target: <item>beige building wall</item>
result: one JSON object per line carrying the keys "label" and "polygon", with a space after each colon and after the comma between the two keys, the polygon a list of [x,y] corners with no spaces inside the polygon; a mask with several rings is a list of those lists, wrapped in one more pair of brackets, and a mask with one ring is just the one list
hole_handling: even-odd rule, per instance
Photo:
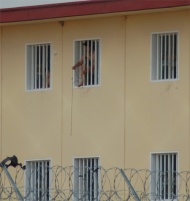
{"label": "beige building wall", "polygon": [[[28,24],[3,27],[4,36],[2,45],[4,50],[2,54],[3,60],[3,65],[2,69],[4,78],[2,90],[3,128],[3,157],[15,154],[22,160],[48,158],[52,159],[53,165],[71,165],[73,161],[73,157],[78,157],[97,156],[101,158],[101,164],[108,167],[115,166],[123,166],[124,155],[124,82],[124,38],[125,24],[123,16],[122,17],[111,18],[63,22],[64,26],[58,22],[35,24]],[[101,51],[101,82],[99,87],[72,89],[72,72],[71,68],[73,64],[74,52],[73,46],[76,39],[86,40],[84,39],[95,38],[100,39]],[[42,42],[51,42],[53,47],[52,60],[52,89],[45,91],[26,91],[25,84],[26,44],[39,43]]]}
{"label": "beige building wall", "polygon": [[[101,165],[105,167],[122,166],[123,168],[124,160],[124,79],[124,73],[125,65],[124,61],[125,41],[125,22],[123,17],[115,17],[111,18],[107,18],[75,21],[71,22],[65,22],[64,29],[64,36],[63,47],[64,51],[63,56],[64,65],[63,80],[63,100],[64,106],[63,111],[64,124],[63,153],[63,157],[67,164],[70,164],[73,157],[94,156],[99,156],[101,161]],[[76,39],[82,40],[89,39],[100,39],[101,53],[100,52],[101,77],[100,86],[89,88],[76,88],[72,89],[71,85],[72,79],[72,73],[71,68],[73,64],[73,44]]]}
{"label": "beige building wall", "polygon": [[[1,87],[2,123],[2,158],[16,154],[21,161],[32,159],[52,159],[52,164],[65,166],[72,165],[74,157],[87,157],[96,156],[100,157],[100,165],[106,168],[114,167],[150,168],[150,152],[179,152],[179,170],[188,170],[190,165],[189,156],[189,39],[190,32],[188,22],[189,16],[189,11],[175,12],[140,14],[135,15],[75,20],[61,22],[32,23],[8,26],[2,27],[1,44],[3,50],[1,54],[1,61],[2,83]],[[158,32],[169,32],[172,31],[179,31],[179,77],[178,81],[160,82],[151,82],[150,78],[151,46],[151,33]],[[100,39],[101,53],[101,77],[100,86],[88,88],[72,88],[72,67],[74,63],[74,40]],[[26,91],[25,84],[26,44],[39,43],[42,42],[51,42],[53,50],[52,55],[52,89],[44,91]]]}
{"label": "beige building wall", "polygon": [[[37,159],[48,158],[52,159],[53,163],[60,164],[62,151],[61,143],[62,129],[62,97],[63,93],[62,88],[62,47],[61,43],[62,39],[62,30],[59,23],[44,23],[42,24],[31,24],[11,26],[7,26],[3,27],[2,58],[3,58],[2,71],[4,78],[2,82],[2,114],[3,118],[2,122],[3,144],[3,157],[10,156],[14,154],[22,161],[29,159]],[[26,91],[25,85],[26,75],[25,76],[26,71],[25,67],[26,61],[26,44],[41,43],[44,42],[48,42],[52,43],[53,50],[52,57],[52,63],[53,67],[52,72],[52,89],[45,91]]]}
{"label": "beige building wall", "polygon": [[[125,123],[126,127],[126,139],[125,143],[126,149],[126,166],[142,168],[150,168],[150,154],[156,152],[178,152],[179,171],[188,170],[190,165],[189,162],[190,157],[189,156],[190,141],[189,136],[189,54],[189,36],[190,32],[189,27],[189,11],[182,11],[180,12],[156,13],[132,16],[128,16],[126,23],[126,39],[126,92],[126,119]],[[176,30],[179,34],[179,45],[178,49],[179,57],[179,79],[175,81],[157,82],[150,81],[151,45],[151,34],[159,32],[172,32]]]}

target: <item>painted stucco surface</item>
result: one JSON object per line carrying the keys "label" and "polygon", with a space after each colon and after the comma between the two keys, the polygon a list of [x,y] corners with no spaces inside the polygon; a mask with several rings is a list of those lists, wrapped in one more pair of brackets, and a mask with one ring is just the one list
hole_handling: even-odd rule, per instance
{"label": "painted stucco surface", "polygon": [[[22,24],[1,27],[1,108],[2,112],[1,119],[1,142],[2,158],[14,154],[20,157],[20,161],[46,158],[52,159],[52,165],[72,165],[74,157],[100,156],[101,165],[105,167],[115,167],[150,168],[150,154],[156,152],[177,152],[179,156],[179,171],[187,170],[190,164],[189,159],[189,42],[189,11],[180,11],[161,13],[148,13],[125,16],[115,16],[86,19],[65,20],[63,25],[60,21]],[[150,81],[151,45],[151,34],[159,32],[171,32],[176,30],[179,34],[179,50],[179,79],[174,81],[154,82]],[[100,86],[88,88],[72,88],[72,72],[71,68],[74,62],[74,40],[100,39],[101,54],[101,69]],[[26,71],[26,45],[39,43],[50,42],[52,46],[52,89],[44,91],[26,91],[25,87]]]}

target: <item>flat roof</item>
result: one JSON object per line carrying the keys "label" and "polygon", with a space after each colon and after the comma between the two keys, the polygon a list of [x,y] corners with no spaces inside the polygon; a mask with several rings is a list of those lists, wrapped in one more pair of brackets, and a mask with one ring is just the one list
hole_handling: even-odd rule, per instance
{"label": "flat roof", "polygon": [[18,22],[27,21],[39,20],[52,19],[69,17],[86,16],[91,15],[108,14],[122,12],[140,11],[143,10],[155,9],[168,8],[179,7],[190,6],[190,0],[81,0],[83,1],[78,1],[61,3],[41,5],[30,6],[7,8],[0,9],[0,23]]}

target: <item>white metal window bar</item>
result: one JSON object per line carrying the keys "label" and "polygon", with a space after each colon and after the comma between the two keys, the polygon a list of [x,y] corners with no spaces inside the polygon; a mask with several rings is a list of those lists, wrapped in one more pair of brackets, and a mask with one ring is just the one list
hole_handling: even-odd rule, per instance
{"label": "white metal window bar", "polygon": [[173,200],[176,198],[177,194],[177,178],[176,180],[177,172],[177,154],[175,153],[169,153],[167,154],[153,154],[153,165],[152,170],[153,168],[152,175],[152,194],[154,198],[153,198],[154,200],[156,196],[156,200]]}
{"label": "white metal window bar", "polygon": [[75,70],[74,73],[74,85],[75,87],[80,86],[94,86],[99,85],[100,81],[100,40],[98,39],[94,39],[96,40],[91,40],[75,41],[75,57],[74,62],[76,63],[81,60],[82,60],[82,65]]}
{"label": "white metal window bar", "polygon": [[50,88],[51,70],[51,46],[48,42],[47,44],[27,45],[27,90],[47,89]]}
{"label": "white metal window bar", "polygon": [[50,170],[49,172],[50,165],[50,161],[46,160],[42,161],[27,161],[26,164],[26,185],[25,194],[27,198],[27,200],[46,201],[50,200],[49,199],[49,194],[50,176]]}
{"label": "white metal window bar", "polygon": [[152,80],[173,80],[178,78],[178,50],[177,52],[178,46],[178,33],[162,33],[158,34],[153,34],[152,37]]}
{"label": "white metal window bar", "polygon": [[75,194],[74,196],[74,200],[91,201],[98,201],[99,190],[99,180],[98,182],[99,174],[99,167],[98,158],[81,158],[79,159],[75,159],[74,164],[75,171],[74,174],[74,190]]}

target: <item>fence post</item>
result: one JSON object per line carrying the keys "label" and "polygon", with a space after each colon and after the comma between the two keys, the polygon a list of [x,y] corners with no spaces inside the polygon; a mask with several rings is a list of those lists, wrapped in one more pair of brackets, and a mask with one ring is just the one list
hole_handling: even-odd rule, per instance
{"label": "fence post", "polygon": [[2,165],[2,167],[7,176],[13,187],[17,195],[19,200],[22,201],[24,201],[24,199],[17,187],[15,183],[7,169],[5,165]]}
{"label": "fence post", "polygon": [[[20,201],[24,201],[24,199],[17,187],[8,170],[7,167],[11,166],[16,167],[18,165],[22,166],[20,167],[23,168],[22,165],[23,164],[18,164],[18,161],[16,156],[12,156],[14,157],[8,157],[1,162],[0,163],[0,173],[1,175],[2,171],[4,171],[9,180],[13,187],[17,196],[17,197]],[[10,161],[12,162],[8,165],[6,165],[6,161],[7,162]]]}
{"label": "fence post", "polygon": [[124,178],[124,179],[129,187],[132,193],[133,194],[136,201],[141,201],[133,187],[130,182],[126,175],[122,169],[118,169],[120,170],[120,172]]}

